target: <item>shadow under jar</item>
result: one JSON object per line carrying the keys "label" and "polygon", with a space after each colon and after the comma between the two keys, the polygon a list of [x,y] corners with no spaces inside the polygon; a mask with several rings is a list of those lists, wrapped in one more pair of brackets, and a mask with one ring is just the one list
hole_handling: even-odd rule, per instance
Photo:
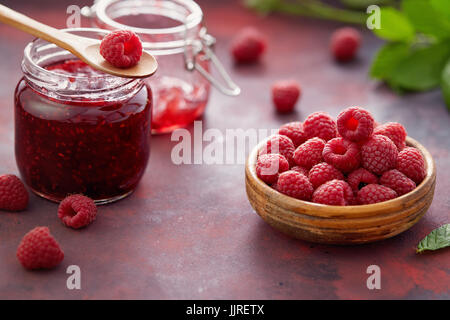
{"label": "shadow under jar", "polygon": [[[119,78],[96,71],[65,50],[37,38],[26,47],[22,64],[23,78],[19,81],[15,93],[15,151],[18,168],[25,183],[38,195],[53,201],[60,201],[70,194],[80,193],[91,197],[98,204],[108,203],[123,198],[133,191],[143,175],[147,165],[150,153],[152,97],[150,88],[142,80]],[[104,31],[93,29],[71,29],[65,30],[81,36],[100,39],[105,35]]]}
{"label": "shadow under jar", "polygon": [[152,88],[154,96],[154,104],[152,124],[152,133],[166,133],[190,124],[204,113],[210,93],[210,82],[198,71],[197,66],[209,73],[210,67],[210,60],[206,58],[204,49],[212,44],[209,40],[213,38],[206,34],[206,30],[202,25],[203,16],[201,8],[194,1],[188,0],[130,0],[126,1],[114,0],[99,0],[92,8],[92,12],[86,15],[93,17],[94,26],[109,30],[122,29],[128,29],[134,31],[141,38],[144,48],[157,58],[159,71],[152,77],[147,80]]}

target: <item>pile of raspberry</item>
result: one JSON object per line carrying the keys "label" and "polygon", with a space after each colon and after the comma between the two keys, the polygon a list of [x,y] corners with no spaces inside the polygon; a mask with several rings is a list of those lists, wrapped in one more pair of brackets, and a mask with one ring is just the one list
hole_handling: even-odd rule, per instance
{"label": "pile of raspberry", "polygon": [[279,192],[294,198],[321,204],[342,206],[371,204],[386,201],[411,192],[426,177],[426,167],[422,154],[415,148],[406,146],[405,140],[407,135],[405,128],[399,123],[391,122],[380,125],[376,122],[370,112],[360,107],[349,107],[341,112],[336,120],[324,112],[316,112],[308,116],[304,122],[291,122],[280,127],[278,134],[269,138],[263,148],[259,152],[256,168],[257,177]]}

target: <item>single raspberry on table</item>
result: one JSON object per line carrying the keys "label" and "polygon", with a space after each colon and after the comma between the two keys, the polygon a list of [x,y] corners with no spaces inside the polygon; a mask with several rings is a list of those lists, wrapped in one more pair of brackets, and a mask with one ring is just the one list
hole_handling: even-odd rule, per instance
{"label": "single raspberry on table", "polygon": [[36,227],[30,231],[24,236],[19,245],[17,251],[17,258],[24,267],[28,269],[49,269],[58,265],[64,259],[64,254],[58,243],[50,233],[48,227]]}
{"label": "single raspberry on table", "polygon": [[364,168],[359,168],[349,173],[347,177],[347,181],[350,186],[356,195],[359,190],[365,186],[369,184],[378,184],[378,177]]}
{"label": "single raspberry on table", "polygon": [[234,58],[235,62],[243,64],[258,62],[266,50],[267,44],[267,40],[265,36],[259,31],[253,27],[247,27],[240,31],[237,35],[233,40],[231,47],[231,52]]}
{"label": "single raspberry on table", "polygon": [[299,99],[301,92],[300,86],[297,81],[291,80],[287,80],[283,81],[278,81],[273,84],[272,89],[272,99],[275,106],[278,112],[283,113],[287,113],[292,112],[298,99]]}
{"label": "single raspberry on table", "polygon": [[8,174],[6,175],[0,175],[0,210],[13,211],[21,211],[27,208],[29,199],[29,195],[24,185],[20,179],[14,175]]}
{"label": "single raspberry on table", "polygon": [[100,54],[110,63],[114,66],[120,68],[129,68],[135,66],[139,61],[143,53],[143,49],[141,41],[137,35],[133,31],[127,30],[117,30],[110,33],[104,37],[100,45]]}
{"label": "single raspberry on table", "polygon": [[285,124],[281,126],[278,132],[281,136],[282,135],[286,136],[291,139],[295,147],[297,147],[307,140],[304,132],[302,123],[300,122],[291,122]]}
{"label": "single raspberry on table", "polygon": [[298,165],[307,169],[309,169],[318,163],[322,162],[323,158],[322,157],[322,152],[325,145],[325,141],[321,139],[316,137],[317,138],[312,138],[308,140],[298,147],[295,151],[293,157],[294,162]]}
{"label": "single raspberry on table", "polygon": [[361,152],[362,166],[366,169],[370,171],[375,174],[380,175],[384,172],[396,167],[397,163],[398,150],[394,143],[388,138],[382,135],[374,135],[362,145]]}
{"label": "single raspberry on table", "polygon": [[405,148],[406,144],[405,142],[407,134],[406,129],[401,124],[394,122],[391,122],[375,127],[374,131],[374,135],[379,134],[377,135],[382,135],[387,137],[393,141],[399,151],[401,151]]}
{"label": "single raspberry on table", "polygon": [[293,167],[289,169],[300,173],[306,176],[307,178],[309,174],[309,170],[303,167],[297,166],[293,166]]}
{"label": "single raspberry on table", "polygon": [[58,210],[58,216],[65,225],[72,228],[77,229],[86,226],[95,220],[97,212],[97,208],[93,200],[85,196],[78,194],[66,197],[60,204]]}
{"label": "single raspberry on table", "polygon": [[330,45],[332,53],[336,60],[343,62],[350,61],[355,57],[360,45],[361,41],[361,37],[359,31],[353,28],[349,27],[345,27],[337,30],[332,34],[331,41]]}
{"label": "single raspberry on table", "polygon": [[327,182],[318,187],[314,192],[312,198],[313,202],[322,204],[331,205],[342,206],[351,205],[354,203],[354,199],[353,192],[350,186],[345,181],[336,179]]}
{"label": "single raspberry on table", "polygon": [[326,182],[333,180],[344,180],[344,175],[337,169],[330,164],[325,162],[322,162],[317,164],[309,170],[308,178],[311,183],[315,189]]}
{"label": "single raspberry on table", "polygon": [[355,143],[344,139],[342,137],[338,137],[328,141],[325,146],[322,154],[325,161],[345,173],[349,172],[356,169],[360,166],[361,159],[360,150],[359,146]]}
{"label": "single raspberry on table", "polygon": [[272,184],[276,182],[278,178],[278,174],[283,172],[289,170],[289,164],[285,157],[279,154],[264,154],[259,157],[256,164],[256,172],[258,177],[262,180],[268,184]]}
{"label": "single raspberry on table", "polygon": [[426,171],[425,162],[421,153],[418,149],[411,147],[405,147],[398,155],[397,169],[400,171],[417,184],[419,184],[424,179],[426,175]]}
{"label": "single raspberry on table", "polygon": [[280,174],[276,186],[276,190],[286,195],[297,199],[306,201],[310,200],[313,192],[313,187],[312,185],[306,176],[298,172],[290,170]]}
{"label": "single raspberry on table", "polygon": [[374,120],[371,114],[366,110],[362,108],[358,107],[349,107],[340,113],[337,118],[337,129],[340,135],[346,139],[355,142],[363,141],[367,139],[372,135],[374,128]]}
{"label": "single raspberry on table", "polygon": [[318,137],[326,141],[336,137],[337,132],[336,129],[336,122],[331,116],[324,112],[314,112],[306,118],[303,124],[304,132],[308,138]]}
{"label": "single raspberry on table", "polygon": [[267,141],[262,149],[259,153],[260,155],[265,154],[281,154],[287,159],[289,163],[291,163],[295,149],[293,142],[287,136],[277,134],[270,137]]}
{"label": "single raspberry on table", "polygon": [[416,185],[414,181],[410,179],[405,175],[396,169],[392,169],[383,173],[383,174],[380,178],[380,184],[381,184],[392,189],[400,196],[409,192],[415,189]]}
{"label": "single raspberry on table", "polygon": [[390,188],[382,185],[374,184],[370,184],[360,189],[357,195],[357,199],[358,203],[362,205],[367,204],[372,204],[389,200],[393,199],[397,197],[397,193]]}

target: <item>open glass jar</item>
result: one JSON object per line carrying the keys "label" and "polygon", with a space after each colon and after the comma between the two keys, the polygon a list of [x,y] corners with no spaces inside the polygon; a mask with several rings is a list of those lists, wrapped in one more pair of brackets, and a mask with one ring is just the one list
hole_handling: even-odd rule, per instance
{"label": "open glass jar", "polygon": [[[150,150],[152,98],[150,89],[143,80],[128,79],[111,76],[95,70],[79,60],[69,52],[45,41],[37,39],[26,46],[22,63],[23,77],[18,83],[15,94],[15,149],[17,165],[23,180],[37,194],[52,201],[59,201],[71,194],[79,193],[89,196],[99,204],[111,202],[123,198],[134,190],[144,173],[149,157]],[[107,33],[97,29],[68,29],[67,31],[81,36],[100,39]]]}
{"label": "open glass jar", "polygon": [[[128,29],[137,33],[143,42],[144,48],[157,58],[159,67],[156,75],[147,80],[152,87],[154,103],[152,126],[152,133],[159,133],[170,132],[177,128],[186,126],[203,114],[208,101],[211,83],[224,93],[230,95],[237,95],[241,91],[231,80],[211,49],[216,40],[207,33],[203,24],[203,14],[201,9],[193,0],[97,0],[92,8],[84,7],[82,13],[86,16],[91,17],[94,25],[103,29]],[[226,85],[213,78],[210,74],[210,62],[216,66]]]}

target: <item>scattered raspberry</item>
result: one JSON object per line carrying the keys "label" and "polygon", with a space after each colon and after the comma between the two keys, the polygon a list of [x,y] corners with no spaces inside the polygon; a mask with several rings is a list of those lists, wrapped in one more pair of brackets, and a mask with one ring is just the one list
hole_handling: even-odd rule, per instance
{"label": "scattered raspberry", "polygon": [[400,171],[417,184],[419,184],[425,178],[426,174],[425,162],[420,151],[412,147],[406,147],[398,154],[398,158],[397,169]]}
{"label": "scattered raspberry", "polygon": [[399,171],[395,169],[384,172],[380,179],[380,184],[381,184],[392,189],[400,196],[409,192],[413,190],[416,186],[415,182],[410,179],[405,175]]}
{"label": "scattered raspberry", "polygon": [[305,133],[308,138],[318,137],[326,141],[336,137],[336,123],[333,118],[326,113],[322,112],[315,112],[308,116],[304,122],[303,126]]}
{"label": "scattered raspberry", "polygon": [[235,61],[238,63],[253,63],[258,61],[261,57],[265,51],[267,46],[267,41],[264,35],[256,29],[252,27],[247,27],[239,32],[232,42],[231,51]]}
{"label": "scattered raspberry", "polygon": [[358,191],[368,184],[378,184],[378,177],[364,168],[359,168],[348,174],[347,181],[350,186],[356,195]]}
{"label": "scattered raspberry", "polygon": [[313,186],[305,175],[295,171],[290,170],[280,174],[277,183],[277,191],[291,197],[302,200],[309,201],[313,192]]}
{"label": "scattered raspberry", "polygon": [[335,179],[327,182],[318,187],[313,194],[312,198],[313,202],[322,204],[331,205],[343,206],[348,205],[352,205],[354,201],[353,191],[348,184],[344,181]]}
{"label": "scattered raspberry", "polygon": [[357,107],[349,107],[340,113],[337,118],[337,128],[340,135],[346,139],[356,142],[363,141],[367,139],[372,135],[374,127],[374,120],[371,114],[367,111],[361,108]]}
{"label": "scattered raspberry", "polygon": [[398,151],[402,151],[405,147],[406,146],[405,141],[407,134],[406,130],[405,129],[401,124],[393,122],[392,122],[377,126],[374,130],[374,134],[377,134],[385,136],[392,140],[396,146],[398,150]]}
{"label": "scattered raspberry", "polygon": [[397,197],[397,193],[393,190],[388,187],[381,185],[374,184],[370,184],[360,189],[357,195],[357,199],[358,203],[362,205],[367,204],[372,204],[389,200],[393,199]]}
{"label": "scattered raspberry", "polygon": [[260,151],[260,155],[263,154],[281,154],[287,159],[289,163],[291,163],[295,149],[294,145],[291,140],[287,137],[283,135],[274,135],[268,139],[264,148]]}
{"label": "scattered raspberry", "polygon": [[86,226],[96,219],[97,208],[93,200],[85,196],[77,194],[69,196],[62,201],[59,206],[58,211],[58,216],[66,226],[71,227],[77,229]]}
{"label": "scattered raspberry", "polygon": [[339,137],[330,140],[326,144],[323,150],[322,154],[325,161],[345,173],[354,170],[360,166],[361,159],[359,147],[357,144]]}
{"label": "scattered raspberry", "polygon": [[315,189],[326,182],[336,179],[339,180],[343,180],[344,178],[343,174],[333,166],[325,162],[314,165],[309,172],[308,177],[314,188]]}
{"label": "scattered raspberry", "polygon": [[259,157],[256,164],[256,172],[258,177],[262,180],[268,184],[272,184],[276,182],[278,178],[278,174],[283,172],[289,170],[289,164],[285,157],[279,154],[264,154]]}
{"label": "scattered raspberry", "polygon": [[297,166],[293,166],[293,167],[289,169],[300,173],[306,176],[307,178],[309,174],[309,170],[303,167]]}
{"label": "scattered raspberry", "polygon": [[375,135],[366,142],[365,142],[361,148],[362,166],[368,170],[375,174],[380,175],[384,172],[396,167],[397,161],[398,150],[394,143],[388,138],[384,136],[380,135]]}
{"label": "scattered raspberry", "polygon": [[13,175],[0,175],[0,210],[13,211],[20,211],[26,209],[29,200],[29,196],[27,191],[23,183],[17,176]]}
{"label": "scattered raspberry", "polygon": [[321,139],[316,137],[308,140],[297,148],[294,153],[293,158],[295,163],[300,166],[309,169],[318,163],[322,162],[322,152],[325,145],[325,141]]}
{"label": "scattered raspberry", "polygon": [[357,52],[360,45],[361,39],[359,31],[353,28],[348,27],[344,27],[339,29],[334,32],[331,38],[331,49],[332,53],[336,60],[343,62],[349,61],[353,59]]}
{"label": "scattered raspberry", "polygon": [[281,126],[278,133],[282,135],[286,136],[291,139],[295,147],[297,147],[307,140],[304,132],[302,123],[300,122],[291,122]]}
{"label": "scattered raspberry", "polygon": [[143,52],[142,44],[138,36],[133,32],[129,30],[116,30],[105,36],[102,41],[100,47],[100,54],[110,63],[114,66],[120,68],[129,68],[135,66],[139,61]]}
{"label": "scattered raspberry", "polygon": [[275,83],[272,87],[272,96],[273,102],[278,112],[283,113],[287,113],[292,112],[297,101],[301,93],[300,86],[296,81],[292,80],[288,80],[286,81],[279,81]]}
{"label": "scattered raspberry", "polygon": [[48,227],[36,227],[25,235],[18,246],[17,253],[17,258],[24,267],[28,269],[49,269],[58,265],[64,259],[64,254],[57,242],[50,233]]}

